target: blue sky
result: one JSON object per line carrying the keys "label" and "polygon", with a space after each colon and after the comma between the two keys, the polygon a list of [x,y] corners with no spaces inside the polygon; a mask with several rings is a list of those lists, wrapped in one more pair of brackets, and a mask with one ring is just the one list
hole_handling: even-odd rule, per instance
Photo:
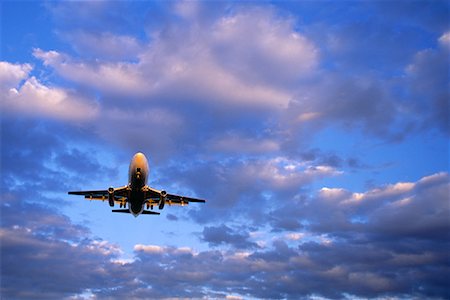
{"label": "blue sky", "polygon": [[[360,1],[172,2],[124,1],[66,2],[2,1],[1,10],[0,104],[1,108],[1,296],[6,299],[143,299],[155,298],[284,299],[392,299],[415,298],[448,299],[450,210],[449,205],[449,60],[450,38],[448,3],[444,1]],[[129,160],[137,150],[146,153],[150,164],[150,185],[170,192],[208,199],[207,204],[165,208],[159,216],[113,215],[107,203],[90,202],[66,194],[70,190],[103,188],[126,185]]]}

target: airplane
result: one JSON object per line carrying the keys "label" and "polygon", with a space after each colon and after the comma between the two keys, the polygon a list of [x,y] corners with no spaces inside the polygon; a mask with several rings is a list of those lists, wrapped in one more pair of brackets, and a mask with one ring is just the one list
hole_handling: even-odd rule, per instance
{"label": "airplane", "polygon": [[[149,168],[146,156],[142,152],[137,152],[132,159],[129,168],[129,181],[128,185],[116,188],[110,187],[106,190],[80,191],[71,191],[67,194],[74,195],[83,195],[86,199],[93,200],[99,200],[103,201],[108,200],[111,207],[114,207],[114,204],[119,204],[121,209],[113,209],[112,212],[123,213],[130,213],[136,217],[141,214],[159,215],[161,213],[153,211],[154,206],[158,206],[161,211],[166,204],[170,205],[179,205],[183,206],[187,205],[191,202],[205,203],[205,200],[170,194],[163,190],[154,189],[147,185],[147,181],[149,173]],[[127,203],[129,208],[126,209]],[[145,211],[144,207],[148,208]]]}

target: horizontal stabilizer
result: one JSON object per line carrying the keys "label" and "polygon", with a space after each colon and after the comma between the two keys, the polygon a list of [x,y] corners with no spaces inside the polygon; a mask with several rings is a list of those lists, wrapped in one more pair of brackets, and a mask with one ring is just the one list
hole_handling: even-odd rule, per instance
{"label": "horizontal stabilizer", "polygon": [[149,211],[144,211],[146,210],[142,211],[142,214],[147,214],[160,215],[160,213],[159,212]]}
{"label": "horizontal stabilizer", "polygon": [[185,197],[184,199],[188,201],[189,202],[205,203],[206,201],[207,200],[199,199]]}
{"label": "horizontal stabilizer", "polygon": [[[131,212],[127,209],[116,209],[111,211],[114,212],[125,213],[129,213]],[[143,210],[141,214],[147,214],[158,215],[161,213],[152,211],[147,211]]]}
{"label": "horizontal stabilizer", "polygon": [[111,211],[113,212],[128,213],[129,213],[131,212],[127,209],[116,209]]}

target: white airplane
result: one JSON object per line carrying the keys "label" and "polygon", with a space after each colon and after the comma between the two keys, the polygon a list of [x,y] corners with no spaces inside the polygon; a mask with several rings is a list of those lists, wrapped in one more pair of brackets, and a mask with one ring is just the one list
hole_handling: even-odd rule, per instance
{"label": "white airplane", "polygon": [[[125,186],[117,188],[110,187],[108,190],[84,191],[72,191],[67,193],[73,195],[84,195],[86,199],[93,200],[108,200],[111,207],[114,207],[115,203],[119,204],[121,209],[113,209],[112,212],[131,213],[136,217],[141,214],[154,214],[158,215],[161,213],[152,211],[156,204],[160,210],[164,208],[165,204],[172,205],[187,205],[191,202],[198,202],[203,203],[207,201],[199,199],[170,194],[163,190],[154,189],[147,185],[147,181],[149,173],[148,161],[143,153],[138,152],[132,158],[129,169],[129,184]],[[126,208],[128,202],[129,209]],[[143,210],[145,206],[148,210]]]}

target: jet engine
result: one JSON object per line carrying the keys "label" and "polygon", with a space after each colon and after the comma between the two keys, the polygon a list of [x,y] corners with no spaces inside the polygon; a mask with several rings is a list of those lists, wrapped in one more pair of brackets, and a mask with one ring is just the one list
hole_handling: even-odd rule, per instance
{"label": "jet engine", "polygon": [[108,195],[109,205],[112,207],[114,207],[114,189],[115,188],[112,187],[108,188]]}
{"label": "jet engine", "polygon": [[160,195],[160,199],[159,208],[160,210],[163,209],[166,201],[166,197],[167,195],[166,191],[161,191]]}

